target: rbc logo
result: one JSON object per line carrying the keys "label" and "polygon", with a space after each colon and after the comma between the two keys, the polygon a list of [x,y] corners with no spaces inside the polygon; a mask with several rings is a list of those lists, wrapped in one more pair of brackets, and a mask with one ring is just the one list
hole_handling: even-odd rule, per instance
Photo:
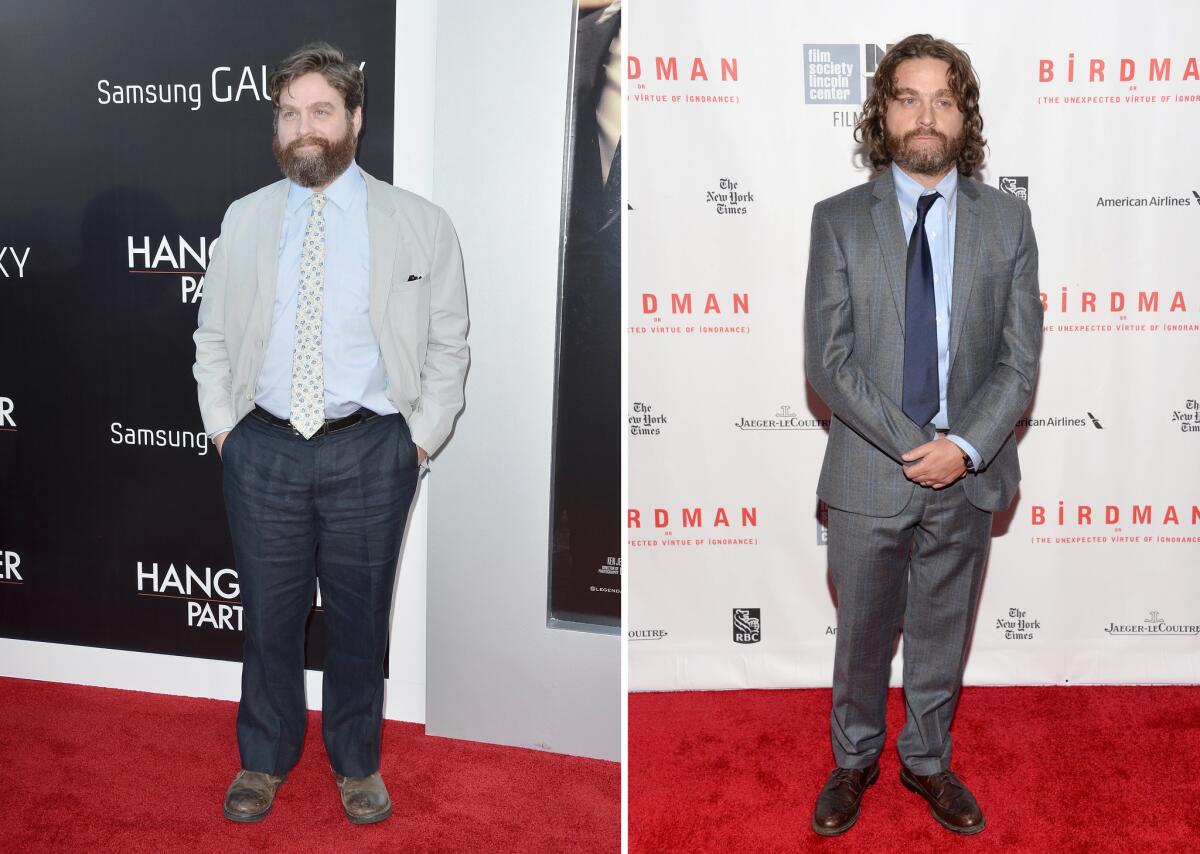
{"label": "rbc logo", "polygon": [[1011,177],[1000,177],[999,182],[999,186],[1002,191],[1015,196],[1026,202],[1028,201],[1028,194],[1029,180],[1028,176],[1018,177],[1015,176]]}
{"label": "rbc logo", "polygon": [[761,608],[733,608],[733,640],[737,643],[747,644],[761,642]]}

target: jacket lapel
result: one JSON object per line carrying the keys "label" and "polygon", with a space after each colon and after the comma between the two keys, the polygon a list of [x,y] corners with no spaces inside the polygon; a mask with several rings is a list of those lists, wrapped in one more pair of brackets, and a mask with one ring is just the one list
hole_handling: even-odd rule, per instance
{"label": "jacket lapel", "polygon": [[873,183],[872,218],[883,256],[884,264],[902,331],[904,330],[906,274],[907,259],[906,254],[907,243],[902,224],[891,171],[886,169]]}
{"label": "jacket lapel", "polygon": [[397,212],[393,202],[386,190],[389,186],[368,175],[364,170],[363,175],[367,185],[367,209],[370,262],[369,318],[377,339],[379,339],[390,293],[398,245],[402,241],[401,232],[396,219]]}
{"label": "jacket lapel", "polygon": [[257,255],[257,278],[256,309],[261,327],[269,330],[272,314],[272,308],[276,293],[280,239],[288,192],[288,183],[285,179],[274,186],[264,202],[263,216],[259,217],[256,237]]}
{"label": "jacket lapel", "polygon": [[973,179],[960,176],[956,204],[954,263],[952,278],[952,290],[949,359],[949,365],[952,370],[965,322],[967,308],[975,282],[980,234],[978,201],[980,192]]}

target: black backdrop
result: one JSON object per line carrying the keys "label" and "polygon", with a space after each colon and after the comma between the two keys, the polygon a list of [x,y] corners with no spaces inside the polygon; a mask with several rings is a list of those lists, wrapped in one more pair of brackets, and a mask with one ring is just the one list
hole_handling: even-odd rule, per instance
{"label": "black backdrop", "polygon": [[[0,126],[0,166],[5,173],[0,208],[0,268],[0,636],[232,660],[240,659],[239,602],[220,485],[220,463],[203,434],[191,372],[199,279],[226,206],[243,195],[280,178],[270,150],[272,112],[263,81],[276,62],[303,43],[322,38],[342,48],[350,61],[365,62],[367,93],[358,163],[379,179],[392,181],[395,0],[166,3],[131,0],[115,3],[0,0],[0,69],[6,82]],[[319,611],[309,626],[309,666],[319,667],[323,633]]]}

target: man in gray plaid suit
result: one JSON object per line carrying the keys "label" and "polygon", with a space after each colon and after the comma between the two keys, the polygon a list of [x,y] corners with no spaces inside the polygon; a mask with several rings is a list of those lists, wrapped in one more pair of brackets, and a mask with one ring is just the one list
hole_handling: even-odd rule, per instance
{"label": "man in gray plaid suit", "polygon": [[950,769],[950,729],[990,541],[992,513],[1009,507],[1021,478],[1013,427],[1031,401],[1041,348],[1042,312],[1037,275],[1037,248],[1026,203],[972,179],[984,150],[977,78],[966,54],[948,42],[916,34],[891,47],[879,66],[856,135],[879,174],[876,180],[820,202],[814,209],[805,308],[807,379],[832,411],[832,424],[817,493],[828,504],[829,558],[838,611],[831,730],[836,766],[817,799],[812,825],[816,833],[829,837],[846,832],[858,818],[862,793],[878,778],[889,674],[897,632],[902,631],[906,723],[898,738],[901,783],[927,800],[935,820],[964,835],[984,830],[984,817],[973,795]]}

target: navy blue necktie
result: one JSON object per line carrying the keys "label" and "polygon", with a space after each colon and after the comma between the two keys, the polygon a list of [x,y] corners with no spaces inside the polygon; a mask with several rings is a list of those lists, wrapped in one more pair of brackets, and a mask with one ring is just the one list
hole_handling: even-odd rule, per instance
{"label": "navy blue necktie", "polygon": [[917,203],[917,220],[908,244],[906,284],[904,371],[902,409],[919,427],[925,427],[940,409],[940,395],[937,365],[938,356],[937,348],[936,311],[931,254],[925,228],[926,214],[941,194],[936,192],[920,197]]}

